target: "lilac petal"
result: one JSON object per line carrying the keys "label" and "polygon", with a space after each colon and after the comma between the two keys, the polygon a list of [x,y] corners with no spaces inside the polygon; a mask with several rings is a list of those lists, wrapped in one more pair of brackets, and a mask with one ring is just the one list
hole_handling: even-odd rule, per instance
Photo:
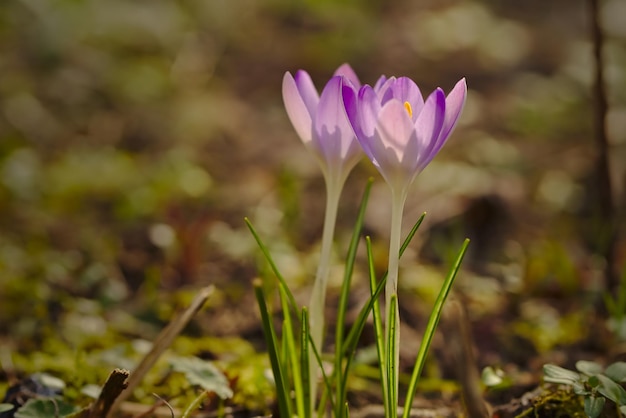
{"label": "lilac petal", "polygon": [[424,101],[420,90],[414,81],[407,77],[399,77],[390,87],[394,98],[401,101],[402,103],[407,102],[411,105],[413,116],[412,118],[414,122],[421,111],[424,104]]}
{"label": "lilac petal", "polygon": [[381,107],[376,94],[372,88],[368,85],[365,85],[359,90],[357,104],[358,112],[357,123],[361,136],[365,136],[365,137],[373,135],[377,124],[378,117]]}
{"label": "lilac petal", "polygon": [[[373,153],[379,161],[383,160],[382,155],[387,154],[385,159],[390,162],[394,162],[396,165],[405,161],[417,158],[417,149],[406,149],[415,133],[415,127],[407,112],[403,102],[396,100],[391,100],[384,105],[379,114],[377,131],[380,138],[380,144],[374,143]],[[409,150],[412,155],[406,154]]]}
{"label": "lilac petal", "polygon": [[312,118],[314,116],[319,100],[319,95],[315,86],[308,73],[302,70],[296,72],[294,79],[299,92]]}
{"label": "lilac petal", "polygon": [[446,112],[444,124],[442,131],[442,135],[448,137],[454,128],[459,118],[465,103],[467,94],[467,87],[465,77],[459,81],[448,95],[446,99]]}
{"label": "lilac petal", "polygon": [[392,77],[387,78],[385,82],[379,85],[377,89],[374,89],[377,93],[381,105],[385,104],[388,101],[393,98],[393,92],[390,87],[396,82],[396,78],[392,76]]}
{"label": "lilac petal", "polygon": [[319,142],[317,145],[323,152],[326,161],[336,163],[346,157],[349,153],[353,153],[352,145],[355,143],[353,131],[345,111],[343,101],[343,80],[342,76],[334,76],[329,81],[322,92],[316,115],[313,120],[313,127],[315,134],[314,142]]}
{"label": "lilac petal", "polygon": [[349,64],[345,63],[347,64],[343,64],[335,71],[334,76],[340,75],[344,77],[348,80],[357,88],[361,87],[361,82],[356,74]]}
{"label": "lilac petal", "polygon": [[442,129],[439,137],[433,149],[433,154],[438,153],[450,136],[455,127],[465,103],[467,92],[467,88],[465,78],[464,78],[459,81],[448,95],[446,101],[445,117]]}
{"label": "lilac petal", "polygon": [[362,132],[358,120],[358,109],[357,96],[358,92],[352,84],[348,79],[344,78],[343,81],[342,92],[343,102],[346,114],[349,121],[356,136],[358,137],[362,136]]}
{"label": "lilac petal", "polygon": [[421,169],[430,162],[439,149],[436,149],[437,141],[440,136],[445,116],[445,107],[446,105],[444,92],[439,88],[430,94],[426,101],[422,110],[419,115],[415,124],[419,146],[421,148],[420,163]]}
{"label": "lilac petal", "polygon": [[289,72],[286,72],[283,78],[282,91],[283,99],[288,116],[297,133],[304,143],[310,143],[312,139],[312,120],[311,113],[301,95],[295,80]]}
{"label": "lilac petal", "polygon": [[383,75],[381,75],[377,81],[374,87],[375,92],[376,91],[379,91],[383,84],[384,85],[386,83],[387,79],[387,77]]}
{"label": "lilac petal", "polygon": [[353,102],[349,92],[344,92],[344,103],[348,117],[358,141],[363,150],[370,160],[375,161],[371,151],[370,142],[372,137],[375,133],[376,123],[380,107],[375,91],[368,85],[364,85],[358,92]]}

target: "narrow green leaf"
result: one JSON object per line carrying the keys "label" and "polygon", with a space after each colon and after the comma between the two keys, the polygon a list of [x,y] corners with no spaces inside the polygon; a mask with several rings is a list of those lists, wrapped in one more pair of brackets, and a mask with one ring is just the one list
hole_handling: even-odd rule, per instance
{"label": "narrow green leaf", "polygon": [[281,417],[292,417],[292,410],[289,389],[285,380],[287,373],[282,367],[278,350],[278,345],[276,336],[271,319],[271,314],[268,310],[266,305],[265,298],[260,280],[254,280],[254,286],[255,294],[260,311],[265,340],[268,347],[268,353],[274,377],[277,393],[279,412]]}
{"label": "narrow green leaf", "polygon": [[302,392],[302,402],[304,406],[304,412],[302,416],[305,418],[311,418],[312,406],[310,380],[309,345],[308,341],[310,336],[309,329],[308,311],[306,307],[303,307],[301,314],[301,324],[300,347],[301,352],[300,357],[301,362],[300,366],[301,370]]}
{"label": "narrow green leaf", "polygon": [[193,412],[200,408],[202,404],[207,397],[210,392],[206,390],[204,390],[189,404],[181,416],[181,418],[189,418]]}
{"label": "narrow green leaf", "polygon": [[288,286],[284,278],[278,269],[267,247],[263,242],[249,219],[245,216],[244,221],[251,232],[261,251],[271,268],[273,272],[277,278],[284,288],[288,297],[291,310],[293,310],[294,313],[298,311],[297,306],[295,299]]}
{"label": "narrow green leaf", "polygon": [[351,328],[344,342],[344,356],[348,355],[354,351],[358,343],[359,338],[366,322],[367,318],[375,303],[383,292],[385,287],[386,277],[384,277],[378,284],[375,291],[366,304],[361,309],[357,318],[357,319]]}
{"label": "narrow green leaf", "polygon": [[345,393],[341,384],[342,378],[342,362],[344,350],[343,344],[345,319],[350,291],[351,284],[359,241],[363,227],[364,219],[371,188],[374,180],[370,178],[367,183],[361,202],[357,218],[354,227],[351,240],[347,254],[343,281],[340,295],[336,321],[335,346],[335,356],[334,373],[336,394],[335,397],[336,404],[340,406],[344,404],[345,400]]}
{"label": "narrow green leaf", "polygon": [[[372,309],[378,361],[380,372],[383,395],[386,399],[388,390],[387,387],[387,379],[385,378],[384,363],[385,354],[384,353],[384,333],[382,323],[382,315],[381,315],[379,298],[376,291],[376,281],[374,263],[370,238],[366,236],[366,244],[368,259],[371,299],[373,301],[373,305]],[[384,286],[385,279],[380,282],[380,287]],[[386,410],[386,416],[389,416],[390,411]]]}
{"label": "narrow green leaf", "polygon": [[[335,411],[335,403],[330,395],[332,392],[332,388],[331,381],[325,371],[320,353],[319,352],[309,333],[309,341],[310,347],[314,355],[321,372],[324,384],[325,392],[331,405],[331,409]],[[322,402],[318,411],[318,416],[323,416],[324,402]]]}
{"label": "narrow green leaf", "polygon": [[287,291],[281,282],[279,286],[279,294],[284,317],[283,325],[283,340],[287,348],[283,352],[285,358],[283,361],[288,363],[293,377],[292,381],[295,395],[296,405],[296,409],[299,417],[304,417],[306,410],[310,410],[310,406],[304,403],[304,398],[301,373],[301,363],[298,357],[298,351],[295,339],[295,334],[293,324],[289,310]]}
{"label": "narrow green leaf", "polygon": [[[371,290],[372,295],[365,306],[361,310],[351,329],[348,337],[344,345],[344,355],[346,359],[344,369],[342,373],[342,378],[339,383],[340,389],[339,393],[341,398],[345,399],[347,392],[347,383],[350,369],[356,350],[358,342],[358,338],[361,334],[370,311],[374,306],[378,305],[378,300],[384,288],[385,281],[381,281],[375,289]],[[368,256],[370,267],[370,275],[374,275],[373,262],[371,255],[371,243],[369,237],[365,237],[368,249]],[[378,317],[379,326],[382,330],[376,334],[380,339],[381,353],[383,348],[382,326],[380,319],[380,308],[378,308],[378,314],[374,315]],[[383,374],[384,359],[380,353],[379,360],[380,370]],[[344,412],[335,410],[336,416],[341,416]],[[375,277],[370,285],[375,286]],[[381,373],[381,382],[386,382]],[[386,393],[385,389],[383,387],[383,393]]]}
{"label": "narrow green leaf", "polygon": [[348,406],[348,402],[347,402],[343,404],[343,413],[341,414],[341,418],[350,418],[350,409]]}
{"label": "narrow green leaf", "polygon": [[425,211],[419,218],[413,226],[409,233],[403,242],[403,243],[400,249],[400,257],[401,257],[409,245],[422,223],[426,215]]}
{"label": "narrow green leaf", "polygon": [[[363,327],[357,327],[360,319],[363,319],[363,324],[364,324],[374,303],[379,297],[382,292],[387,276],[387,271],[382,276],[381,280],[376,287],[376,291],[368,302],[361,310],[358,317],[345,340],[345,343],[343,349],[344,357],[348,353],[352,351],[351,347],[356,343],[362,331]],[[404,241],[400,249],[400,257],[402,256],[422,223],[426,214],[424,212],[414,225]],[[369,257],[370,269],[370,274],[374,274],[374,282],[375,280],[375,273],[373,267],[373,258],[370,251]],[[367,236],[366,240],[370,239]]]}
{"label": "narrow green leaf", "polygon": [[466,239],[463,244],[457,256],[456,260],[446,278],[440,291],[428,321],[415,363],[410,381],[403,413],[403,418],[408,418],[411,408],[417,387],[417,383],[421,374],[425,360],[442,312],[443,306],[457,275],[466,252],[469,245],[469,239]]}
{"label": "narrow green leaf", "polygon": [[386,366],[387,386],[388,392],[387,396],[388,408],[391,414],[390,416],[396,416],[396,413],[398,405],[398,397],[397,393],[399,372],[396,357],[397,348],[396,343],[397,338],[396,334],[398,331],[396,327],[397,325],[397,294],[391,294],[390,302],[387,313],[387,321],[389,328],[385,349]]}

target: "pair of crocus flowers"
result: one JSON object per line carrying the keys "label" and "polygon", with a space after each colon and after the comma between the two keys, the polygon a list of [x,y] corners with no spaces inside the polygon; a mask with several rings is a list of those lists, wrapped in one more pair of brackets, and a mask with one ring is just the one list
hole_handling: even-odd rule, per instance
{"label": "pair of crocus flowers", "polygon": [[[392,212],[389,275],[385,291],[387,298],[396,293],[397,276],[398,272],[397,257],[399,246],[402,210],[409,187],[417,176],[443,147],[457,123],[465,102],[467,91],[465,79],[461,79],[447,95],[438,87],[425,100],[415,82],[406,77],[380,77],[374,86],[362,85],[355,73],[348,64],[341,65],[319,95],[308,73],[302,70],[296,72],[295,77],[288,72],[284,75],[282,89],[285,106],[292,124],[306,146],[318,160],[324,175],[328,191],[327,214],[322,247],[322,258],[311,301],[311,327],[315,330],[322,321],[317,304],[323,303],[328,268],[330,240],[334,226],[334,216],[328,217],[329,210],[335,214],[338,196],[349,173],[360,159],[363,151],[376,167],[390,187],[392,194]],[[313,340],[317,343],[321,342],[321,334],[318,329]]]}
{"label": "pair of crocus flowers", "polygon": [[409,77],[380,77],[374,86],[362,85],[350,65],[345,64],[338,68],[319,95],[308,73],[300,69],[293,77],[288,71],[284,76],[282,90],[287,113],[296,131],[306,146],[318,159],[327,181],[336,181],[342,183],[361,157],[361,149],[376,167],[391,188],[393,193],[405,191],[417,176],[442,148],[457,123],[465,101],[467,90],[465,79],[461,79],[446,97],[443,90],[438,88],[424,100],[419,88]]}

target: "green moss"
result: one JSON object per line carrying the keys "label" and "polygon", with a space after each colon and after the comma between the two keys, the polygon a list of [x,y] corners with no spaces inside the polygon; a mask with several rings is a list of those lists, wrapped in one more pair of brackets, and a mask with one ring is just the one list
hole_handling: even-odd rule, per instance
{"label": "green moss", "polygon": [[586,418],[583,405],[582,398],[572,392],[565,390],[560,390],[553,392],[547,392],[533,399],[531,406],[520,414],[515,417],[517,418]]}

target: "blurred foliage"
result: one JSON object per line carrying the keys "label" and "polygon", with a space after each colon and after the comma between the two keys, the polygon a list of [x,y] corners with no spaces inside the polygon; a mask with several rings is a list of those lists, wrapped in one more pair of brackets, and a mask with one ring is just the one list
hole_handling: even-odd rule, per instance
{"label": "blurred foliage", "polygon": [[[265,410],[271,401],[271,387],[263,372],[267,365],[260,348],[241,339],[212,338],[237,335],[258,343],[258,321],[250,296],[250,280],[256,273],[258,254],[241,220],[249,215],[270,244],[278,265],[293,284],[305,289],[313,272],[324,203],[320,173],[290,127],[281,104],[280,83],[283,72],[306,68],[319,87],[341,62],[350,62],[364,82],[374,83],[379,74],[412,76],[427,93],[439,85],[447,91],[459,77],[467,76],[470,93],[461,125],[440,157],[420,176],[407,207],[408,225],[426,209],[429,234],[404,260],[405,288],[422,293],[442,276],[439,268],[461,235],[473,240],[467,264],[476,274],[458,284],[478,315],[501,315],[507,296],[570,297],[597,291],[602,262],[589,251],[589,239],[579,232],[589,215],[593,148],[590,86],[593,66],[585,5],[582,0],[499,2],[486,0],[431,2],[244,0],[129,1],[65,0],[15,0],[0,6],[0,365],[6,374],[46,371],[62,376],[76,390],[85,384],[102,382],[111,367],[134,365],[133,340],[150,339],[192,295],[195,287],[212,282],[221,290],[206,311],[174,347],[182,355],[213,355],[235,386],[235,404],[246,400],[254,410]],[[626,150],[626,35],[622,19],[624,6],[621,0],[603,0],[609,108],[608,126],[617,200],[624,198]],[[571,312],[541,315],[531,310],[518,332],[536,338],[540,351],[585,335]],[[348,182],[338,227],[337,261],[342,257],[363,183],[375,170],[364,162]],[[386,192],[382,184],[375,186],[366,223],[376,254],[384,252],[388,226]],[[159,369],[136,397],[148,402],[164,372]],[[168,380],[165,394],[176,392],[177,382]],[[623,238],[618,256],[625,265]],[[427,267],[417,267],[418,251]],[[341,279],[336,273],[330,283],[336,287]]]}

